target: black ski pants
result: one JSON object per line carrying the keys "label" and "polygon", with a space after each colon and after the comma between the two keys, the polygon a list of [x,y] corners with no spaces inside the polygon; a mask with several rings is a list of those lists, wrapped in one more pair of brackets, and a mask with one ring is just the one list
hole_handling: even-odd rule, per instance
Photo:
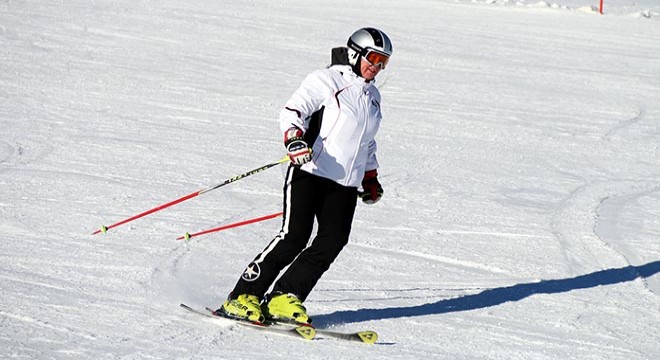
{"label": "black ski pants", "polygon": [[[357,201],[357,188],[342,186],[331,180],[307,173],[296,166],[290,165],[288,169],[284,189],[284,213],[281,231],[255,259],[248,265],[231,294],[232,298],[242,294],[250,294],[263,298],[268,290],[273,284],[273,293],[292,293],[304,301],[323,274],[331,265],[348,241]],[[317,234],[308,247],[308,243],[312,233],[315,218],[318,224]],[[288,269],[277,279],[283,269],[289,265]]]}

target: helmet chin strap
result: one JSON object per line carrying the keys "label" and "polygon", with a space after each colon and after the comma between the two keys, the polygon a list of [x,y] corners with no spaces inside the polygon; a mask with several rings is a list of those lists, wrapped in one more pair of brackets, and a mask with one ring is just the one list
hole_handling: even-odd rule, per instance
{"label": "helmet chin strap", "polygon": [[362,56],[358,54],[358,58],[356,60],[355,64],[351,65],[353,72],[360,77],[364,77],[363,76],[361,72],[361,64]]}

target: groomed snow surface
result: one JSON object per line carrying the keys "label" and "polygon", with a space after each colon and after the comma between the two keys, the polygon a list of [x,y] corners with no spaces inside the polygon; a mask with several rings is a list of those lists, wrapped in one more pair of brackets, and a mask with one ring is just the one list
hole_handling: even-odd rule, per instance
{"label": "groomed snow surface", "polygon": [[[660,5],[654,0],[605,0],[605,15],[594,10],[598,0],[516,1],[490,0],[274,1],[0,0],[0,359],[40,359],[660,359]],[[95,230],[283,157],[278,111],[307,73],[329,64],[331,47],[343,45],[352,32],[361,26],[378,26],[391,36],[395,49],[389,68],[379,75],[384,119],[379,137],[380,178],[386,194],[378,205],[358,205],[351,241],[305,303],[317,326],[342,331],[373,329],[381,335],[375,346],[329,339],[305,340],[258,332],[224,321],[208,320],[179,308],[181,301],[197,307],[219,307],[247,263],[278,233],[278,218],[178,242],[177,236],[281,211],[284,164],[97,235]]]}

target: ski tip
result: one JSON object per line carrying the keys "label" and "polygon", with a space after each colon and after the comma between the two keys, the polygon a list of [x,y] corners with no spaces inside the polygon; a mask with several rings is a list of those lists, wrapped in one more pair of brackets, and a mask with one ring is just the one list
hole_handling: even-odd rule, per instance
{"label": "ski tip", "polygon": [[378,339],[378,335],[376,332],[372,331],[362,331],[357,334],[361,340],[365,343],[370,344],[374,344]]}
{"label": "ski tip", "polygon": [[316,334],[316,330],[311,326],[303,325],[304,326],[299,326],[295,328],[296,332],[302,337],[307,340],[311,340],[315,338]]}

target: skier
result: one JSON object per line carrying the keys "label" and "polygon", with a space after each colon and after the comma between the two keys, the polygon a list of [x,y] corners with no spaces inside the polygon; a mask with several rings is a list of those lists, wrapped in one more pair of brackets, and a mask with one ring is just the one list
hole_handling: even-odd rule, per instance
{"label": "skier", "polygon": [[[384,193],[378,180],[375,137],[381,122],[380,93],[374,84],[375,76],[385,68],[392,53],[392,43],[385,33],[375,28],[360,28],[349,37],[346,47],[332,49],[333,64],[325,69],[315,71],[308,75],[281,110],[279,121],[288,155],[291,161],[285,178],[282,228],[279,233],[269,244],[247,267],[224,303],[216,312],[229,317],[263,322],[265,318],[298,323],[312,323],[303,303],[324,272],[328,269],[348,241],[358,196],[366,204],[376,203]],[[316,238],[307,246],[312,234],[315,217],[318,224]],[[288,266],[287,270],[277,279],[281,271]]]}

